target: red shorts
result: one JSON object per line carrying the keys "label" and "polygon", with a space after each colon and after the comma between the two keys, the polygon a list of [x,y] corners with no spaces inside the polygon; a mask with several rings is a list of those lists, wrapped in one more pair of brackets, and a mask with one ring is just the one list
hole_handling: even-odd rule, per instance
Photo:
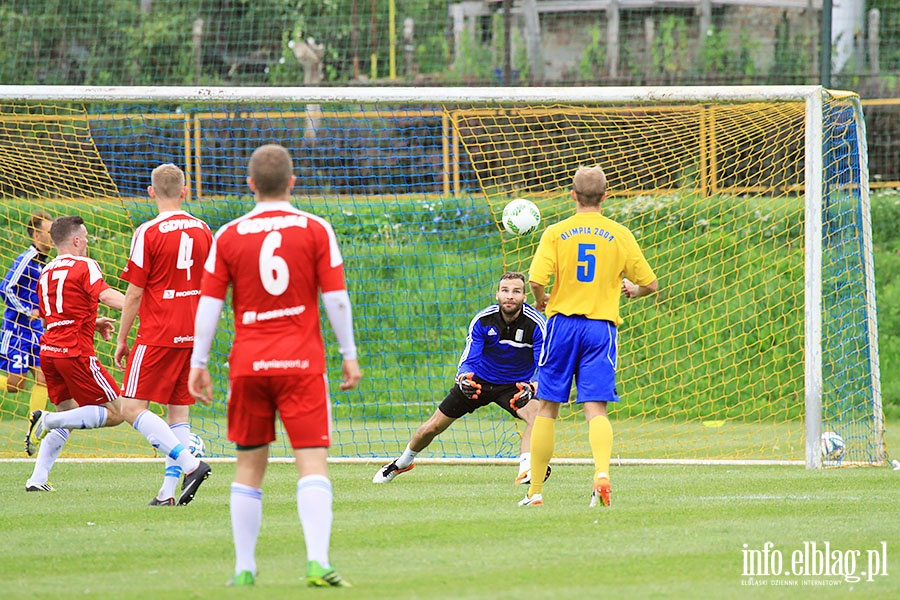
{"label": "red shorts", "polygon": [[50,401],[55,405],[70,399],[74,400],[79,406],[104,404],[113,400],[120,394],[120,388],[113,378],[99,362],[96,356],[85,356],[69,358],[61,358],[49,357],[44,355],[41,364],[46,381]]}
{"label": "red shorts", "polygon": [[275,440],[276,409],[293,448],[329,447],[331,432],[331,410],[326,375],[312,375],[258,376],[239,376],[232,379],[228,402],[228,440],[243,446],[255,446],[268,444]]}
{"label": "red shorts", "polygon": [[177,348],[137,344],[132,348],[128,361],[123,386],[123,396],[150,401],[165,405],[194,405],[194,400],[189,394],[187,385],[192,348],[188,347]]}

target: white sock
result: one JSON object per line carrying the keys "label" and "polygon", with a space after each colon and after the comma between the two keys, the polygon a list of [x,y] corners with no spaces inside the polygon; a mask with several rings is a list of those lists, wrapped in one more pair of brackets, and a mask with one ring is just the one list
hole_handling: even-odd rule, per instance
{"label": "white sock", "polygon": [[531,452],[524,452],[520,454],[519,463],[519,474],[527,472],[531,467]]}
{"label": "white sock", "polygon": [[100,428],[104,426],[107,420],[108,412],[104,406],[88,405],[69,410],[58,412],[46,412],[44,418],[44,426],[49,429],[61,428],[70,430],[75,429],[91,429]]}
{"label": "white sock", "polygon": [[[164,481],[157,495],[159,499],[173,498],[175,495],[175,491],[182,474],[182,469],[168,454],[165,461],[165,472]],[[170,425],[170,429],[178,440],[186,449],[189,445],[190,429],[189,423],[182,422]]]}
{"label": "white sock", "polygon": [[235,564],[235,575],[244,571],[249,571],[256,574],[255,550],[262,520],[262,490],[238,483],[231,483],[230,508],[236,559]]}
{"label": "white sock", "polygon": [[411,450],[409,445],[408,445],[402,454],[396,461],[397,466],[402,469],[407,467],[413,463],[418,453]]}
{"label": "white sock", "polygon": [[143,410],[133,422],[133,427],[145,437],[153,447],[158,449],[173,460],[185,473],[192,473],[199,465],[199,460],[192,455],[169,428],[168,424],[157,415],[148,410]]}
{"label": "white sock", "polygon": [[297,486],[297,498],[298,512],[306,544],[308,561],[315,560],[325,569],[330,569],[329,554],[329,548],[333,514],[332,509],[332,485],[329,479],[322,475],[308,475],[299,480]]}
{"label": "white sock", "polygon": [[49,473],[53,466],[69,436],[69,430],[59,428],[50,431],[40,444],[32,475],[29,481],[36,483],[46,483],[49,477]]}

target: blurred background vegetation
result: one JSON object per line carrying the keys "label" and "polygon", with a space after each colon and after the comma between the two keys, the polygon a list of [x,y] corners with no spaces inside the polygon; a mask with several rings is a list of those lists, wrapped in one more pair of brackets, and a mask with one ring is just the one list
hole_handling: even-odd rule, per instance
{"label": "blurred background vegetation", "polygon": [[[372,82],[398,84],[591,84],[618,85],[819,83],[821,0],[738,0],[648,1],[570,0],[78,0],[5,0],[0,7],[0,82],[7,84],[165,85],[300,85],[307,79],[301,45],[311,38],[320,49],[315,76],[326,85]],[[832,67],[835,87],[894,94],[900,69],[900,4],[894,0],[841,0],[832,11]]]}

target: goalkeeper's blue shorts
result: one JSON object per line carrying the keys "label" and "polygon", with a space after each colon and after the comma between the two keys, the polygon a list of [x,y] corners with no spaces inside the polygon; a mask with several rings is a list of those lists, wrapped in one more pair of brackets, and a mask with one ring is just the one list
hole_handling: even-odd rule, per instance
{"label": "goalkeeper's blue shorts", "polygon": [[32,368],[40,368],[39,345],[39,338],[32,329],[17,328],[3,329],[0,333],[0,371],[12,374],[25,374]]}
{"label": "goalkeeper's blue shorts", "polygon": [[546,334],[539,361],[537,398],[555,402],[564,403],[569,401],[573,376],[576,381],[576,402],[619,402],[615,382],[617,359],[617,327],[609,321],[590,319],[581,315],[573,316],[555,314],[547,321]]}

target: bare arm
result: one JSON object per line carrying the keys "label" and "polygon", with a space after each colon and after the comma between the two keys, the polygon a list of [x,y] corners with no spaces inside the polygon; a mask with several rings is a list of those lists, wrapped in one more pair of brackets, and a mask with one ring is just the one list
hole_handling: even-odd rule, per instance
{"label": "bare arm", "polygon": [[653,293],[658,290],[658,280],[654,280],[650,284],[643,286],[632,282],[626,278],[623,278],[621,290],[623,294],[628,298],[639,298]]}
{"label": "bare arm", "polygon": [[119,311],[123,310],[124,306],[125,298],[124,294],[112,288],[108,288],[99,294],[99,300],[102,304]]}
{"label": "bare arm", "polygon": [[122,310],[121,323],[117,338],[117,346],[114,357],[116,366],[120,369],[124,369],[125,365],[125,358],[129,355],[130,349],[128,342],[128,336],[136,318],[139,310],[144,290],[142,287],[129,283],[124,298],[124,306]]}
{"label": "bare arm", "polygon": [[534,298],[534,305],[539,311],[543,312],[546,308],[550,295],[546,293],[546,286],[537,283],[533,282],[529,282]]}

